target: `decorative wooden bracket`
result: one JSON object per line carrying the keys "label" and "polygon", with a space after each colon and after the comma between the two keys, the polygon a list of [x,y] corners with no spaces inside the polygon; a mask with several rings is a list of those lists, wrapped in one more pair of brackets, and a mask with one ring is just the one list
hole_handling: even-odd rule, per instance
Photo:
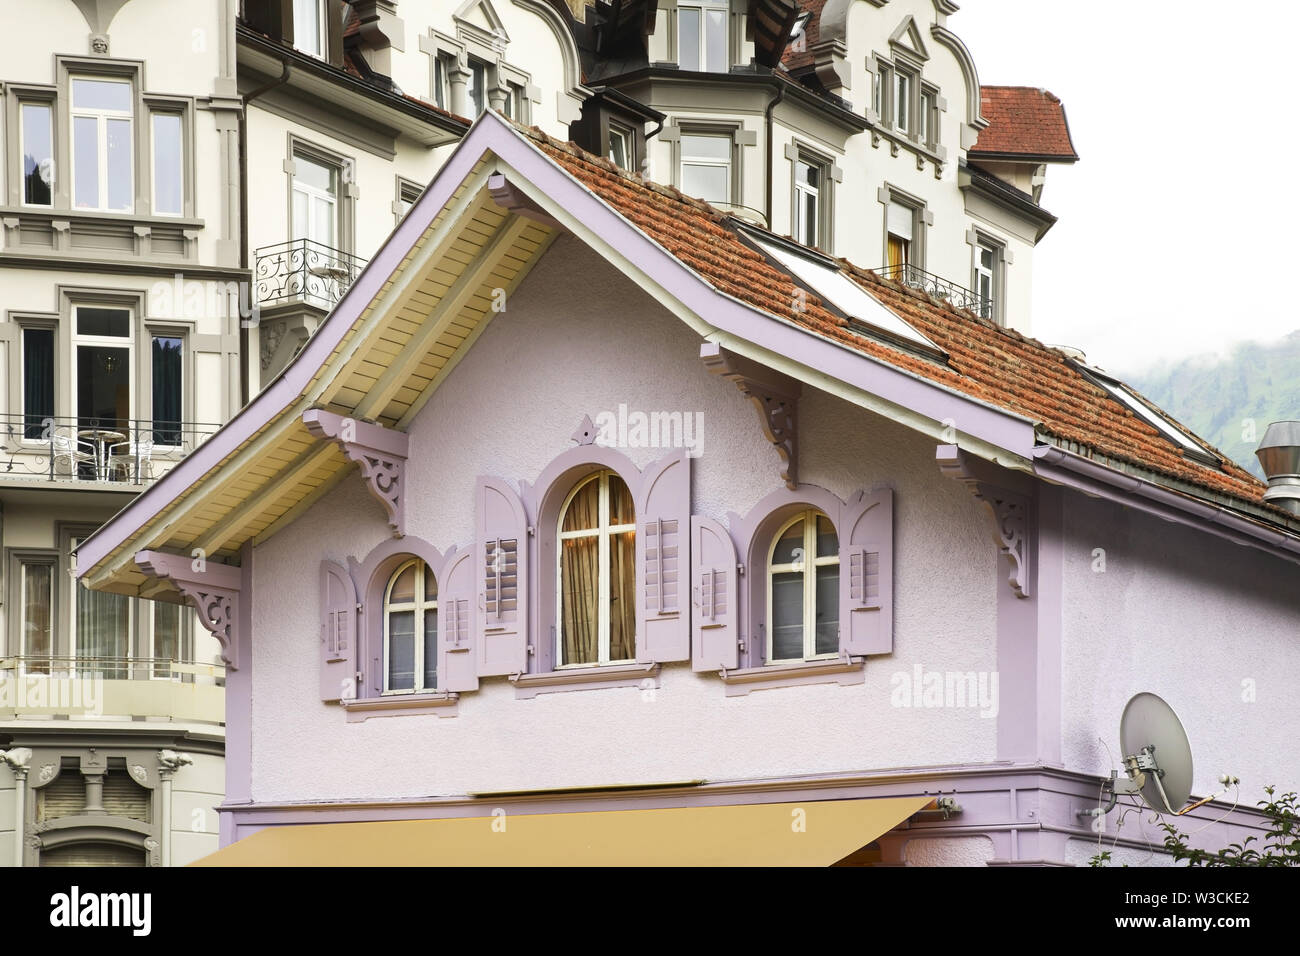
{"label": "decorative wooden bracket", "polygon": [[230,670],[238,670],[237,633],[241,572],[238,567],[218,563],[205,559],[148,550],[135,553],[135,562],[142,572],[150,577],[170,581],[195,609],[204,627],[216,637],[221,646],[222,659]]}
{"label": "decorative wooden bracket", "polygon": [[716,343],[706,342],[701,345],[700,358],[709,371],[733,382],[757,410],[764,435],[776,448],[782,459],[780,476],[790,490],[797,489],[797,407],[802,388],[801,383],[783,374],[729,351]]}
{"label": "decorative wooden bracket", "polygon": [[363,476],[371,493],[385,508],[390,526],[398,537],[405,536],[404,505],[404,474],[409,445],[409,435],[370,422],[358,421],[320,409],[310,409],[303,413],[303,422],[313,435],[335,441],[347,457],[361,466]]}
{"label": "decorative wooden bracket", "polygon": [[538,222],[552,228],[564,229],[562,224],[516,187],[501,173],[492,173],[488,180],[488,191],[494,202],[499,206],[522,217]]}
{"label": "decorative wooden bracket", "polygon": [[997,483],[992,467],[970,459],[955,445],[939,445],[936,454],[941,473],[963,483],[988,511],[994,524],[994,541],[1002,554],[1008,557],[1010,566],[1008,583],[1018,597],[1025,598],[1031,594],[1033,552],[1031,506],[1032,496],[1008,489]]}

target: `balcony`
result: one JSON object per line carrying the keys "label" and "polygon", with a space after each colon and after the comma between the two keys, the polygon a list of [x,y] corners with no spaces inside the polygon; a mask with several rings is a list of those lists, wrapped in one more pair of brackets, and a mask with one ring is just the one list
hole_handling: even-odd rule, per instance
{"label": "balcony", "polygon": [[225,670],[221,665],[157,659],[61,657],[44,656],[0,658],[0,721],[31,718],[114,719],[147,718],[224,724]]}
{"label": "balcony", "polygon": [[994,320],[994,300],[977,293],[910,264],[878,268],[872,271],[878,276],[926,293],[933,297],[947,302],[956,309],[969,311],[985,319]]}
{"label": "balcony", "polygon": [[366,260],[312,240],[297,239],[260,248],[254,252],[254,276],[256,297],[260,307],[305,303],[327,312],[339,301],[366,265]]}
{"label": "balcony", "polygon": [[3,438],[0,481],[14,478],[58,482],[94,483],[127,490],[145,485],[162,476],[218,430],[218,424],[48,417],[29,414],[0,415]]}

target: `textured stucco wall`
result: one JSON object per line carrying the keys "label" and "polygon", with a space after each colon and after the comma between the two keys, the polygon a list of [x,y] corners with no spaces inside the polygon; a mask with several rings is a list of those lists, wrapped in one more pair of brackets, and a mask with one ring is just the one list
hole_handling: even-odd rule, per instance
{"label": "textured stucco wall", "polygon": [[[996,555],[977,505],[959,484],[939,476],[931,443],[828,395],[809,391],[801,409],[801,478],[844,496],[880,481],[896,487],[896,654],[868,662],[865,684],[791,687],[727,699],[717,677],[695,675],[686,664],[667,666],[653,697],[633,688],[557,693],[519,701],[505,678],[486,679],[478,692],[461,695],[458,717],[401,716],[348,724],[337,706],[321,704],[317,691],[317,569],[320,558],[362,557],[389,534],[380,509],[353,474],[255,553],[253,701],[253,799],[330,799],[783,775],[991,759],[997,723],[973,710],[892,708],[890,676],[920,663],[925,669],[990,670],[994,665]],[[560,239],[412,424],[407,529],[443,550],[473,540],[473,481],[481,473],[531,480],[566,447],[583,415],[618,409],[704,412],[704,454],[694,461],[694,510],[725,521],[728,510],[742,513],[779,486],[776,452],[761,438],[757,417],[732,384],[707,373],[698,361],[699,338],[573,239]],[[625,449],[639,466],[664,454],[660,449]]]}
{"label": "textured stucco wall", "polygon": [[[1124,705],[1133,694],[1145,690],[1162,696],[1179,714],[1191,742],[1195,772],[1193,792],[1203,796],[1218,789],[1217,774],[1230,770],[1242,779],[1242,804],[1253,808],[1265,785],[1277,784],[1284,790],[1300,787],[1300,754],[1294,746],[1294,729],[1300,721],[1300,700],[1294,693],[1300,677],[1297,624],[1300,620],[1300,567],[1187,528],[1070,492],[1064,499],[1065,555],[1064,567],[1063,726],[1065,767],[1105,775],[1119,755],[1119,724]],[[1104,572],[1100,568],[1095,549],[1104,550]]]}
{"label": "textured stucco wall", "polygon": [[996,855],[993,840],[983,836],[908,840],[905,848],[906,863],[910,866],[983,866]]}

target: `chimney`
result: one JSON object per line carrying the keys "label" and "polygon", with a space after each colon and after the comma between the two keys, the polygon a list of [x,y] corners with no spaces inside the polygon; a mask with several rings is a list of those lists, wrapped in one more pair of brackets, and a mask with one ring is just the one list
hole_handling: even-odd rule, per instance
{"label": "chimney", "polygon": [[1281,421],[1270,424],[1256,452],[1269,485],[1264,495],[1264,499],[1300,517],[1300,421]]}

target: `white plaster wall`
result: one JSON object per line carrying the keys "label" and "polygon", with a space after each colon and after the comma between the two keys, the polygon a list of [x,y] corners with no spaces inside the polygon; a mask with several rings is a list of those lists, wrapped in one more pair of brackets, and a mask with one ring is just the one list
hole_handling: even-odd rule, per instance
{"label": "white plaster wall", "polygon": [[[695,675],[686,664],[667,666],[653,696],[632,688],[559,693],[518,701],[506,679],[486,679],[478,692],[461,695],[458,717],[401,716],[347,724],[339,708],[318,700],[317,568],[320,558],[362,557],[389,534],[380,509],[352,474],[300,518],[255,551],[252,787],[255,800],[335,799],[769,776],[986,760],[995,756],[995,723],[972,710],[892,708],[890,676],[920,663],[925,669],[994,669],[996,559],[976,504],[959,484],[939,477],[930,442],[811,389],[801,409],[801,477],[843,496],[879,481],[896,487],[896,654],[868,662],[865,684],[791,687],[727,699],[717,677]],[[776,454],[760,435],[757,418],[732,384],[708,374],[698,362],[699,338],[576,241],[561,238],[412,424],[408,477],[407,530],[443,549],[473,540],[473,482],[480,473],[532,480],[563,449],[583,415],[618,408],[704,412],[704,453],[694,464],[694,510],[725,520],[728,510],[744,512],[779,485]],[[638,466],[658,456],[657,449],[629,450]]]}
{"label": "white plaster wall", "polygon": [[1163,844],[1164,835],[1155,824],[1146,823],[1141,829],[1136,823],[1131,823],[1126,829],[1132,828],[1132,832],[1125,833],[1128,838],[1145,839],[1150,842],[1147,849],[1112,845],[1113,836],[1105,836],[1100,844],[1095,840],[1069,839],[1066,844],[1064,862],[1074,866],[1090,866],[1090,860],[1100,852],[1105,851],[1111,854],[1107,867],[1167,867],[1183,865],[1175,862],[1170,855],[1157,849]]}
{"label": "white plaster wall", "polygon": [[926,867],[983,866],[996,855],[993,840],[985,836],[966,837],[913,839],[907,842],[904,851],[907,866]]}
{"label": "white plaster wall", "polygon": [[223,757],[206,754],[194,754],[194,763],[176,772],[173,780],[171,825],[172,843],[172,866],[183,866],[218,849],[219,818],[215,808],[223,801],[225,789]]}
{"label": "white plaster wall", "polygon": [[[1253,807],[1267,784],[1285,791],[1300,786],[1300,753],[1294,745],[1295,728],[1300,722],[1300,700],[1294,692],[1300,677],[1296,623],[1300,618],[1300,567],[1192,530],[1069,492],[1065,498],[1064,622],[1062,660],[1063,750],[1066,768],[1105,776],[1119,758],[1119,722],[1126,701],[1141,690],[1158,694],[1176,710],[1191,742],[1195,774],[1193,793],[1202,797],[1218,790],[1217,775],[1227,770],[1242,778],[1242,805]],[[1104,549],[1105,572],[1095,571],[1094,549]]]}

